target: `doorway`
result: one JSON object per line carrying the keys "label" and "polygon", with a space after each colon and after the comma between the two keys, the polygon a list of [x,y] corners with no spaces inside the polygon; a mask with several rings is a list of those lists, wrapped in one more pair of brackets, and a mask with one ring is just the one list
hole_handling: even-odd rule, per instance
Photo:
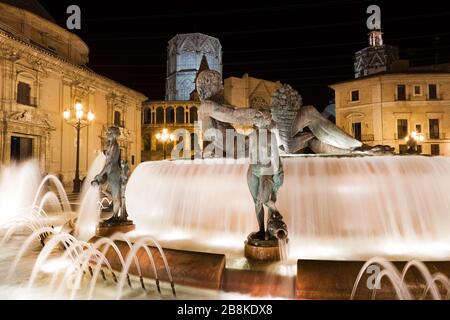
{"label": "doorway", "polygon": [[31,138],[26,138],[22,137],[12,136],[11,139],[11,161],[20,162],[22,162],[31,159],[33,156],[33,139]]}

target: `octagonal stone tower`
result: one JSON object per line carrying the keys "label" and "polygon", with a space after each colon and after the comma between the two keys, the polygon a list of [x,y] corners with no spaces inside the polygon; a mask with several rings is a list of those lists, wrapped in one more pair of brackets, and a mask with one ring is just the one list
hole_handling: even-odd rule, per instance
{"label": "octagonal stone tower", "polygon": [[166,100],[189,101],[191,92],[195,89],[195,78],[200,66],[203,56],[207,58],[208,65],[211,70],[215,70],[222,74],[222,47],[218,39],[201,33],[191,33],[189,34],[179,34],[170,40],[168,44],[167,74],[166,85]]}

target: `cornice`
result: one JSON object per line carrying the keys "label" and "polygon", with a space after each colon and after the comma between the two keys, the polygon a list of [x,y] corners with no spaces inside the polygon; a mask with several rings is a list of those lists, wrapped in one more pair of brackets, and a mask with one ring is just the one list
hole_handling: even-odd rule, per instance
{"label": "cornice", "polygon": [[76,78],[77,80],[90,82],[103,89],[106,91],[121,91],[121,94],[128,95],[141,102],[145,101],[148,97],[115,81],[98,74],[86,67],[82,66],[76,65],[64,59],[14,37],[0,29],[0,50],[8,52],[5,55],[7,59],[16,61],[22,57],[31,63],[34,62],[39,61],[40,66],[51,70],[60,73],[62,69],[69,70],[64,73],[72,78]]}

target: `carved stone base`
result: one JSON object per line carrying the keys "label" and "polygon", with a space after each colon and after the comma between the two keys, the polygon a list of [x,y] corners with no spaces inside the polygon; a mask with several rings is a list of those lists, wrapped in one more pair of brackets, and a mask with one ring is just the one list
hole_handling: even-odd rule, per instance
{"label": "carved stone base", "polygon": [[132,221],[114,222],[114,223],[106,221],[106,222],[101,223],[97,226],[96,235],[96,236],[101,237],[109,237],[116,233],[120,232],[121,233],[125,233],[133,231],[136,227],[134,223]]}
{"label": "carved stone base", "polygon": [[245,243],[245,257],[250,260],[265,262],[272,262],[279,261],[280,257],[278,241],[277,239],[262,240],[258,238],[256,233],[251,233]]}

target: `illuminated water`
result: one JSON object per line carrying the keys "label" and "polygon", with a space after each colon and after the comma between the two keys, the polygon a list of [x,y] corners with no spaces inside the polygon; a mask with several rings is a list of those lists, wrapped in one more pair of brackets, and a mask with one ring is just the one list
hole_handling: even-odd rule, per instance
{"label": "illuminated water", "polygon": [[[377,263],[387,260],[448,260],[450,256],[450,205],[450,158],[400,157],[335,158],[331,157],[291,157],[284,159],[285,181],[280,191],[277,204],[289,229],[289,246],[282,246],[284,264],[271,268],[272,274],[295,275],[295,260],[300,259],[367,260],[375,256],[382,257],[371,261]],[[0,298],[69,299],[173,299],[170,284],[162,284],[160,295],[153,280],[145,279],[146,291],[142,291],[139,277],[131,277],[132,288],[128,287],[127,270],[134,261],[134,257],[122,257],[125,272],[117,274],[117,284],[107,269],[103,270],[93,268],[101,261],[102,254],[95,246],[84,244],[94,233],[99,217],[99,193],[88,185],[84,189],[79,212],[76,238],[60,233],[61,226],[73,216],[68,207],[67,198],[55,176],[45,177],[43,185],[38,166],[34,162],[18,167],[3,168],[0,178],[0,239]],[[130,234],[130,241],[143,245],[154,238],[164,247],[222,253],[227,255],[227,269],[247,269],[251,267],[243,256],[243,242],[249,233],[257,229],[253,205],[247,186],[245,163],[204,161],[199,163],[165,161],[141,164],[131,175],[127,189],[127,206],[130,218],[136,223],[138,230]],[[250,297],[214,291],[177,287],[177,297],[188,299],[244,299]],[[429,274],[418,262],[413,265],[420,269],[429,284],[428,290],[437,298],[434,283],[439,282],[450,288],[449,280],[441,274]],[[54,241],[47,239],[49,247],[43,250],[36,236],[24,250],[23,245],[29,234],[39,229],[56,235]],[[381,276],[389,278],[399,289],[399,298],[410,298],[396,272],[386,263]],[[90,171],[88,182],[101,169],[104,159],[99,155]],[[64,242],[79,248],[75,251],[58,249]],[[93,278],[86,271],[92,262]],[[17,181],[11,189],[12,180]]]}
{"label": "illuminated water", "polygon": [[[42,178],[39,172],[39,168],[38,163],[30,162],[20,166],[16,165],[12,165],[8,167],[2,167],[0,173],[0,226],[18,217],[28,213],[33,204],[33,202]],[[12,187],[12,183],[14,183],[14,187]]]}
{"label": "illuminated water", "polygon": [[[73,287],[69,281],[56,290],[57,286],[51,289],[50,284],[54,273],[64,273],[70,265],[70,261],[60,259],[64,252],[58,251],[51,254],[49,259],[41,267],[40,271],[31,288],[28,287],[30,276],[39,254],[43,248],[36,242],[22,259],[12,278],[7,280],[5,278],[18,251],[26,236],[22,235],[15,235],[11,241],[3,245],[0,250],[0,299],[4,300],[27,299],[40,300],[67,299],[71,297]],[[145,280],[146,291],[142,291],[138,277],[131,277],[132,288],[124,285],[121,295],[121,299],[136,299],[167,300],[174,299],[170,285],[165,283],[161,283],[161,294],[157,289],[153,280]],[[208,290],[190,288],[177,285],[177,299],[248,299],[252,297],[245,295]],[[109,300],[117,298],[118,284],[113,281],[111,275],[107,273],[106,280],[98,277],[92,299],[96,300],[105,299]],[[74,299],[88,299],[90,292],[90,284],[92,279],[89,275],[85,275],[75,293]]]}
{"label": "illuminated water", "polygon": [[100,219],[101,209],[99,204],[100,198],[99,187],[95,187],[91,186],[90,182],[93,181],[96,175],[101,172],[105,162],[105,157],[103,153],[101,153],[96,158],[91,165],[85,179],[85,182],[82,187],[82,191],[80,197],[80,206],[78,210],[77,219],[74,233],[77,238],[81,240],[87,241],[95,235],[96,227]]}
{"label": "illuminated water", "polygon": [[[285,181],[279,193],[277,205],[288,226],[290,242],[290,257],[297,259],[368,259],[374,256],[392,257],[398,259],[448,259],[450,255],[450,169],[450,158],[412,157],[292,157],[284,159]],[[168,161],[143,163],[134,172],[129,180],[126,197],[129,214],[142,234],[157,234],[161,241],[171,241],[182,247],[184,242],[191,247],[197,242],[198,247],[218,252],[230,250],[240,252],[243,241],[249,233],[257,229],[253,205],[246,183],[247,164],[239,164],[230,160],[226,164],[209,161],[193,163],[189,161],[172,162]]]}
{"label": "illuminated water", "polygon": [[[174,299],[175,290],[179,299],[248,299],[252,297],[240,294],[190,288],[129,275],[127,271],[133,263],[139,264],[137,257],[137,250],[142,247],[151,255],[146,245],[150,244],[157,247],[164,261],[169,279],[173,279],[162,249],[157,241],[148,235],[141,237],[135,235],[132,239],[125,235],[117,234],[111,238],[128,242],[130,246],[130,254],[122,257],[112,239],[103,238],[92,244],[84,242],[93,236],[99,219],[99,190],[87,184],[83,187],[83,191],[77,216],[76,238],[62,231],[61,226],[74,217],[69,205],[66,193],[57,178],[51,175],[41,178],[37,164],[31,162],[17,167],[9,168],[1,172],[3,179],[12,172],[24,181],[15,192],[25,197],[1,198],[3,206],[9,215],[0,226],[0,299]],[[104,258],[105,250],[112,247],[120,257],[122,262],[122,270],[112,270]],[[86,180],[90,182],[103,165],[104,157],[100,155],[93,164]],[[7,193],[13,188],[5,182],[3,191]],[[24,183],[34,175],[36,184]],[[11,199],[16,202],[10,203]]]}
{"label": "illuminated water", "polygon": [[[404,266],[402,271],[398,270],[392,263],[382,258],[375,257],[366,262],[361,269],[357,277],[351,294],[350,299],[353,300],[357,291],[360,286],[360,282],[363,275],[369,266],[377,265],[383,268],[376,278],[374,285],[381,288],[381,282],[383,278],[387,278],[393,287],[397,298],[402,300],[423,299],[429,294],[433,300],[450,300],[450,279],[445,275],[438,272],[432,274],[433,271],[428,269],[424,263],[415,259],[411,260]],[[406,276],[411,269],[414,268],[418,270],[422,279],[415,279],[424,283],[424,290],[417,298],[411,293],[406,280]],[[442,293],[437,284],[441,284],[445,290]],[[373,290],[372,295],[372,299],[376,298],[376,290]]]}

